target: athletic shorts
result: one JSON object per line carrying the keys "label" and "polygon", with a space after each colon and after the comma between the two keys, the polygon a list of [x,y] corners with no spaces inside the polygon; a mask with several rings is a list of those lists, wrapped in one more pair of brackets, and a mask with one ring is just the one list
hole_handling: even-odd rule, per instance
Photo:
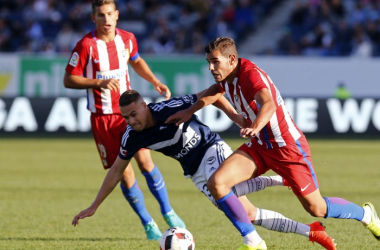
{"label": "athletic shorts", "polygon": [[104,169],[107,169],[111,167],[116,159],[119,153],[121,140],[126,128],[126,123],[124,119],[121,115],[112,114],[108,115],[102,115],[91,113],[91,124],[93,136],[103,165]]}
{"label": "athletic shorts", "polygon": [[293,144],[290,144],[283,147],[270,149],[266,148],[265,144],[261,145],[257,142],[256,138],[252,138],[251,142],[246,143],[239,147],[239,150],[243,151],[252,157],[258,169],[257,176],[264,174],[270,169],[284,178],[289,184],[294,194],[298,196],[304,196],[318,189],[318,180],[313,165],[311,157],[310,149],[305,137],[301,136],[302,137]]}
{"label": "athletic shorts", "polygon": [[208,199],[209,199],[216,205],[215,199],[212,196],[210,192],[207,187],[207,182],[210,177],[220,165],[224,160],[232,154],[232,150],[224,141],[220,141],[215,144],[208,149],[205,154],[201,162],[197,171],[194,175],[190,177],[193,182],[200,191],[205,194]]}
{"label": "athletic shorts", "polygon": [[[124,119],[121,115],[114,114],[106,115],[102,115],[91,113],[91,124],[93,136],[94,137],[104,170],[111,167],[116,159],[119,153],[121,142],[122,137],[125,131],[127,125]],[[143,150],[148,150],[146,149],[140,149]]]}

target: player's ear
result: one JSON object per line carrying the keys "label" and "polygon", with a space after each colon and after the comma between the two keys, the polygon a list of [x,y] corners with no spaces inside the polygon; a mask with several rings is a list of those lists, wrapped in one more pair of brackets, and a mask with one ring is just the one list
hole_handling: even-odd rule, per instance
{"label": "player's ear", "polygon": [[95,23],[96,23],[95,19],[95,15],[93,14],[90,15],[92,21]]}
{"label": "player's ear", "polygon": [[116,20],[120,19],[119,18],[119,10],[115,10]]}
{"label": "player's ear", "polygon": [[232,54],[230,54],[228,60],[228,61],[231,67],[232,66],[233,66],[236,60],[236,55]]}

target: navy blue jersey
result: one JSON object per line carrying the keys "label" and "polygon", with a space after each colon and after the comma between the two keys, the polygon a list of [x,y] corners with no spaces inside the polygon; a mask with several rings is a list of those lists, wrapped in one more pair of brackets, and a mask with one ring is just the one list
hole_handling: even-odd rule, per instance
{"label": "navy blue jersey", "polygon": [[174,124],[164,124],[167,118],[178,111],[183,110],[191,106],[197,99],[197,95],[186,95],[178,98],[174,98],[154,104],[155,103],[147,104],[156,122],[154,126],[138,132],[128,125],[122,139],[119,155],[121,159],[127,160],[132,158],[136,152],[142,148],[146,148],[160,152],[179,161],[183,169],[185,175],[194,175],[200,164],[205,153],[209,147],[217,142],[222,140],[218,134],[210,131],[209,127],[199,121],[198,117],[195,115],[188,121],[178,126]]}

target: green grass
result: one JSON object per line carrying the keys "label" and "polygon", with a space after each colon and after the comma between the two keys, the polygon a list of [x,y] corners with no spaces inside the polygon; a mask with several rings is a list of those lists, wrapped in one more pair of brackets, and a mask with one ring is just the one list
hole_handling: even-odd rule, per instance
{"label": "green grass", "polygon": [[[115,189],[93,217],[82,220],[75,229],[71,224],[71,220],[77,213],[91,204],[106,173],[102,168],[92,139],[0,139],[0,250],[42,249],[54,250],[137,249],[142,250],[159,249],[158,243],[147,241],[139,220],[122,196],[119,187]],[[359,205],[366,201],[371,201],[380,211],[380,141],[372,140],[310,140],[314,163],[319,179],[321,193],[325,196],[336,196],[345,198]],[[230,222],[195,187],[191,181],[184,178],[178,163],[158,153],[153,153],[153,157],[165,178],[172,205],[186,223],[196,240],[196,250],[226,250],[236,249],[242,242],[241,238]],[[305,212],[290,190],[283,187],[274,187],[247,197],[259,207],[277,211],[288,217],[304,223],[310,223],[316,220]],[[350,220],[320,219],[327,227],[328,233],[335,238],[339,249],[379,249],[380,245],[362,225],[356,221]],[[259,234],[265,239],[269,249],[323,249],[318,245],[313,245],[304,237],[293,234],[283,234],[258,228]],[[142,175],[137,174],[139,185],[144,193],[147,207],[163,232],[167,227],[161,216],[158,205],[148,190]],[[243,140],[226,140],[234,150],[243,142]]]}

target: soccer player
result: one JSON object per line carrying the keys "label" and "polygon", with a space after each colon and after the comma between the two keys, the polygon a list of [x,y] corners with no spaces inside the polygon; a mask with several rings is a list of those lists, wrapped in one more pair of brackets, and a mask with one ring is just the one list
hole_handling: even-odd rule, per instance
{"label": "soccer player", "polygon": [[[209,127],[200,122],[195,114],[190,120],[178,126],[164,123],[166,119],[177,111],[190,107],[197,99],[197,95],[188,95],[154,104],[146,104],[138,92],[134,90],[127,90],[120,98],[120,111],[128,124],[122,140],[119,155],[105,178],[97,196],[91,206],[74,217],[72,224],[76,226],[79,220],[93,215],[99,206],[115,187],[133,156],[142,148],[148,148],[162,153],[179,161],[184,171],[184,175],[192,180],[198,189],[203,192],[215,205],[215,201],[207,189],[207,181],[219,166],[232,152],[231,148],[221,139],[219,135],[210,131]],[[323,245],[329,244],[334,246],[333,240],[327,235],[323,226],[318,222],[308,225],[291,220],[276,212],[263,209],[256,209],[244,195],[253,192],[258,191],[270,186],[285,185],[281,176],[263,176],[237,184],[233,190],[239,198],[248,214],[249,219],[246,223],[253,223],[275,231],[296,233],[307,237],[311,240]],[[221,98],[215,105],[224,109],[231,119],[240,125],[244,124],[244,118],[235,111],[225,98]]]}
{"label": "soccer player", "polygon": [[[93,0],[91,20],[96,24],[96,28],[84,36],[77,44],[67,65],[64,80],[65,87],[76,89],[87,89],[87,107],[91,114],[91,123],[93,136],[104,168],[108,169],[114,162],[118,154],[121,138],[124,132],[126,124],[120,113],[118,102],[121,94],[126,90],[131,89],[128,68],[128,62],[138,74],[153,85],[156,90],[167,99],[171,96],[170,90],[156,78],[144,60],[139,55],[137,42],[133,33],[122,30],[116,28],[119,13],[113,0]],[[152,160],[149,150],[141,149],[134,157],[147,183],[150,190],[160,205],[161,213],[170,227],[185,227],[184,223],[171,207],[164,180],[159,170]],[[120,187],[124,196],[139,217],[149,240],[158,240],[162,235],[157,225],[145,207],[144,197],[139,187],[132,166],[125,171],[121,180]]]}
{"label": "soccer player", "polygon": [[288,112],[279,91],[266,73],[256,65],[247,59],[239,58],[234,40],[227,37],[221,37],[212,41],[205,47],[206,59],[209,64],[209,69],[216,82],[214,85],[210,86],[201,98],[186,110],[181,111],[168,118],[167,122],[173,122],[178,125],[189,120],[196,111],[216,101],[225,93],[237,111],[241,114],[250,122],[250,126],[240,129],[241,136],[245,138],[251,137],[251,141],[244,144],[227,159],[221,165],[208,181],[207,186],[217,203],[229,217],[232,222],[239,230],[244,238],[245,244],[238,249],[241,250],[266,249],[264,241],[258,236],[253,225],[247,224],[249,220],[246,215],[236,218],[232,216],[242,209],[236,196],[231,192],[231,188],[237,184],[253,177],[261,175],[271,169],[286,180],[306,211],[315,217],[349,219],[357,220],[364,224],[376,238],[380,241],[380,221],[372,204],[367,201],[362,207],[339,197],[322,197],[311,157],[309,146],[305,137],[293,121]]}

